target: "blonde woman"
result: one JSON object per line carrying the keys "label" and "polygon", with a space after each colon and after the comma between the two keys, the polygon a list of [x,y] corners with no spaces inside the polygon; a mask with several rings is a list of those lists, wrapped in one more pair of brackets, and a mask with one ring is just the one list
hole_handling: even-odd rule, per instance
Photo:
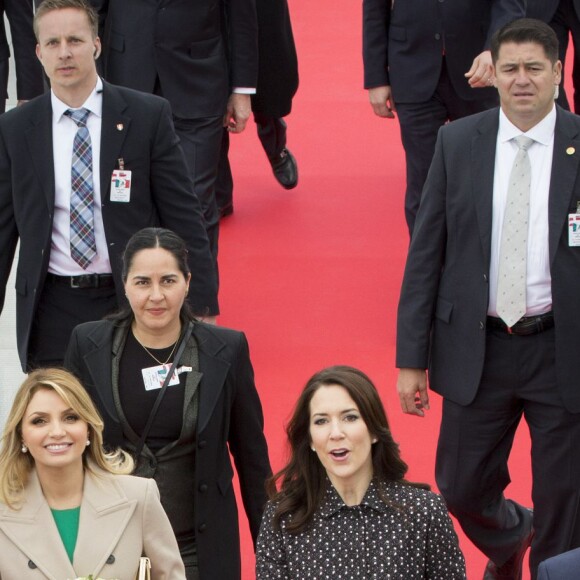
{"label": "blonde woman", "polygon": [[69,579],[82,577],[130,579],[136,577],[140,556],[145,555],[151,559],[153,579],[183,580],[185,575],[176,540],[159,500],[158,490],[154,481],[128,475],[133,469],[133,460],[121,451],[105,454],[102,447],[102,422],[90,398],[79,382],[68,372],[58,369],[40,369],[30,374],[18,390],[3,434],[0,458],[0,579],[31,578]]}

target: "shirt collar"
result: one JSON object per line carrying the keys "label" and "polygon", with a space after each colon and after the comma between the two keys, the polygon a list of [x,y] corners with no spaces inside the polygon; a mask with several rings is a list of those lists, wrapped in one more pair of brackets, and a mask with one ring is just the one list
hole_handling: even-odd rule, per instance
{"label": "shirt collar", "polygon": [[[103,82],[101,78],[97,76],[97,81],[95,87],[86,100],[80,108],[85,108],[98,117],[102,117],[102,102]],[[53,122],[58,123],[65,112],[72,108],[57,97],[51,89],[51,102],[53,114]]]}
{"label": "shirt collar", "polygon": [[553,138],[557,115],[555,106],[553,106],[550,112],[538,123],[528,131],[524,133],[519,129],[510,121],[500,107],[499,129],[498,133],[499,141],[503,143],[523,134],[537,142],[543,145],[549,145]]}
{"label": "shirt collar", "polygon": [[326,494],[322,502],[320,509],[320,516],[324,519],[328,518],[343,509],[349,509],[352,507],[366,506],[378,512],[384,512],[388,510],[388,506],[380,499],[378,492],[377,485],[373,478],[370,483],[368,488],[359,506],[347,506],[329,480],[327,480]]}

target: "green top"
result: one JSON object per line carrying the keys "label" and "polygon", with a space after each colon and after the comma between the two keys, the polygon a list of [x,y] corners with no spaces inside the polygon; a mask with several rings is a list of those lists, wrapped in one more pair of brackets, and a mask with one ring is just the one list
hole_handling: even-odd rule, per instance
{"label": "green top", "polygon": [[69,559],[72,563],[77,540],[79,524],[80,506],[72,509],[61,510],[51,509],[57,528],[62,540]]}

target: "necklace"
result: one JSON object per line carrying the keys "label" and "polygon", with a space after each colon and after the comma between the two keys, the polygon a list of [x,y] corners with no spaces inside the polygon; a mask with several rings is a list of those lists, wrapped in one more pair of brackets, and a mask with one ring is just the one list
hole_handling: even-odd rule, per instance
{"label": "necklace", "polygon": [[[135,339],[142,348],[160,365],[166,365],[172,357],[176,349],[176,348],[179,341],[178,339],[174,344],[172,349],[166,361],[164,362],[161,361],[151,353],[151,351],[140,342],[135,335],[134,331],[133,335]],[[168,348],[170,347],[165,347]]]}

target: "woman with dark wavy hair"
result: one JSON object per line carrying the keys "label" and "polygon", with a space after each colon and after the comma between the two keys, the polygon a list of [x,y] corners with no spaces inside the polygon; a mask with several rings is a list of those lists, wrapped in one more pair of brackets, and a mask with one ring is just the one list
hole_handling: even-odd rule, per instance
{"label": "woman with dark wavy hair", "polygon": [[376,388],[365,374],[353,367],[335,366],[316,373],[308,382],[299,398],[287,429],[290,452],[289,464],[269,480],[269,501],[262,521],[257,550],[257,580],[311,578],[354,579],[385,578],[405,580],[433,579],[456,580],[465,579],[465,565],[451,521],[442,498],[429,490],[429,485],[408,482],[405,478],[407,467],[392,436],[384,409]]}

